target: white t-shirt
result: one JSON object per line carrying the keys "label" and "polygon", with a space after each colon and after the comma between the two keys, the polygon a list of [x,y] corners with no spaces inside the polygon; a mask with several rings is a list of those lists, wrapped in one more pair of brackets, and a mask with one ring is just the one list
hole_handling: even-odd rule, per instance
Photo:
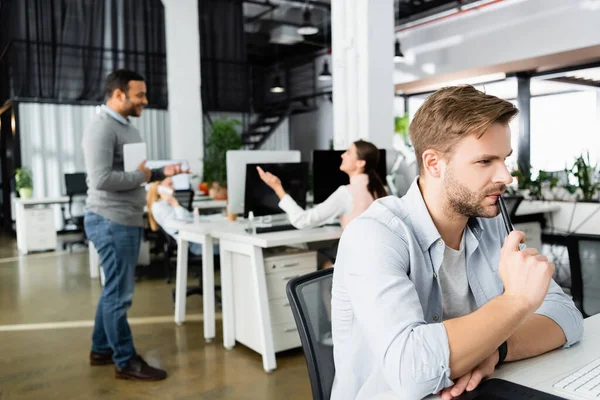
{"label": "white t-shirt", "polygon": [[463,316],[471,313],[477,308],[475,300],[470,288],[467,276],[466,265],[465,236],[467,231],[464,231],[459,250],[455,250],[447,246],[445,247],[444,256],[439,272],[439,281],[441,286],[443,303],[443,320],[451,319]]}

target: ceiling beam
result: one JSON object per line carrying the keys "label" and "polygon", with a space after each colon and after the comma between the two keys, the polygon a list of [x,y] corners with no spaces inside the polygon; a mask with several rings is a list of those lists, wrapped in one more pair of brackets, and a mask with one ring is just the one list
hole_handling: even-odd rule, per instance
{"label": "ceiling beam", "polygon": [[558,78],[553,78],[548,80],[552,81],[571,84],[574,85],[587,86],[596,88],[600,88],[600,82],[591,80],[582,79],[571,77],[556,77]]}
{"label": "ceiling beam", "polygon": [[303,7],[307,3],[312,6],[322,8],[329,10],[331,9],[331,4],[322,1],[312,0],[305,1],[303,0],[266,0],[262,1],[256,0],[245,0],[243,2],[258,5],[267,6],[275,4],[279,4],[283,3],[295,5],[299,7]]}

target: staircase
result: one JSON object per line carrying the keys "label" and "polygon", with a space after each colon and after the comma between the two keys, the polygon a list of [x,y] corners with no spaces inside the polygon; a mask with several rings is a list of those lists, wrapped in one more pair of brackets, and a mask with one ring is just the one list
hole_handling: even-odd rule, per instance
{"label": "staircase", "polygon": [[246,149],[255,150],[260,148],[285,119],[289,117],[290,113],[289,109],[275,109],[259,114],[255,122],[251,123],[246,131],[242,133],[241,137],[242,141],[242,146]]}

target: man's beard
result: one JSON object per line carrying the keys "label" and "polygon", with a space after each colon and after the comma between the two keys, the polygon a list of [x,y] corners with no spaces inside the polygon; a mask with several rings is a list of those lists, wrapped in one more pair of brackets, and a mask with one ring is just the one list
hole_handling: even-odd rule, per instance
{"label": "man's beard", "polygon": [[506,186],[502,184],[492,186],[479,192],[472,191],[455,180],[451,170],[449,169],[445,179],[445,184],[446,198],[444,206],[449,215],[454,215],[463,216],[468,218],[475,217],[491,218],[497,216],[500,211],[498,205],[490,206],[484,206],[483,203],[487,196],[495,193],[504,192]]}
{"label": "man's beard", "polygon": [[138,111],[137,110],[138,105],[136,105],[127,97],[128,107],[126,108],[126,112],[128,116],[134,117],[138,117],[139,115]]}

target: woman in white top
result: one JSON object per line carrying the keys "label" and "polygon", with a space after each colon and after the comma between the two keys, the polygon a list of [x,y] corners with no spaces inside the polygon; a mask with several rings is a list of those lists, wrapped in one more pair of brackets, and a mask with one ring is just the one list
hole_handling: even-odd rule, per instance
{"label": "woman in white top", "polygon": [[[169,177],[160,182],[155,182],[149,185],[146,197],[147,198],[148,220],[152,231],[158,231],[159,226],[172,237],[177,241],[177,230],[167,227],[166,222],[173,219],[185,220],[193,218],[193,214],[179,204],[177,200],[173,195],[174,188],[173,187],[172,178]],[[198,243],[189,242],[189,252],[195,255],[202,255],[202,245]]]}
{"label": "woman in white top", "polygon": [[342,161],[339,168],[349,176],[350,184],[341,186],[323,202],[308,210],[302,209],[285,191],[278,177],[257,167],[258,173],[263,181],[272,188],[280,199],[279,207],[286,212],[292,225],[298,229],[315,227],[333,222],[335,218],[339,217],[342,228],[367,209],[375,199],[386,196],[386,191],[376,171],[379,161],[379,149],[369,142],[358,140],[352,144],[341,156]]}

